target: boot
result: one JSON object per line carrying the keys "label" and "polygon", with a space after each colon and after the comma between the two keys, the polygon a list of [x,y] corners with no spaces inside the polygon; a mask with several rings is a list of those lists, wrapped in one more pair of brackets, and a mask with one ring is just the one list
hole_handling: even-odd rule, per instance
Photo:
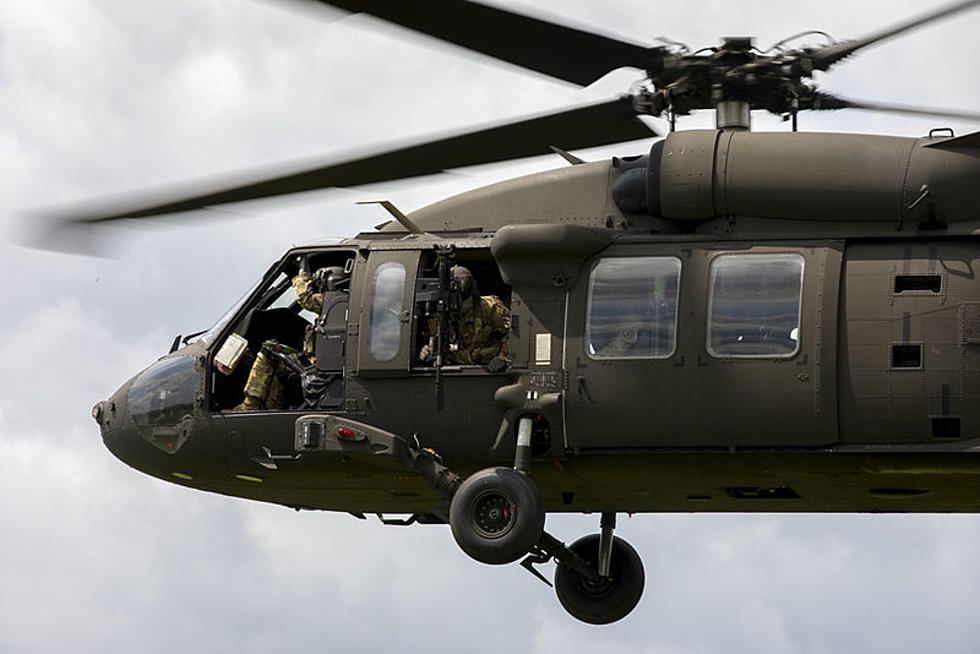
{"label": "boot", "polygon": [[261,400],[257,397],[250,395],[246,395],[244,400],[238,405],[230,409],[223,411],[223,413],[229,413],[253,411],[258,411],[263,408]]}

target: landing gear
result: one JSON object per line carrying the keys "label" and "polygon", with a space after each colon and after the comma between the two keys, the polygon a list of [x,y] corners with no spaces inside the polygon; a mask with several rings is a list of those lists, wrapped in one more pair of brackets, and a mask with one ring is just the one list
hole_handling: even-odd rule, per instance
{"label": "landing gear", "polygon": [[460,548],[467,554],[478,561],[489,564],[506,564],[520,559],[536,544],[542,535],[545,518],[543,499],[535,484],[523,473],[510,468],[496,467],[478,471],[464,481],[452,497],[449,519],[453,535]]}
{"label": "landing gear", "polygon": [[507,564],[525,557],[521,565],[544,582],[549,583],[534,566],[554,559],[557,563],[554,585],[559,601],[569,614],[584,622],[597,625],[608,624],[622,619],[634,609],[642,596],[645,580],[644,569],[639,555],[627,542],[612,535],[616,525],[615,513],[602,513],[600,534],[587,535],[567,547],[544,530],[545,515],[543,499],[537,487],[527,475],[530,458],[531,419],[521,419],[515,468],[498,467],[481,470],[464,480],[451,496],[449,520],[454,538],[461,549],[472,558],[486,564]]}
{"label": "landing gear", "polygon": [[[611,537],[611,543],[608,574],[591,576],[576,570],[559,562],[555,574],[555,588],[559,601],[569,614],[586,623],[601,625],[618,621],[630,613],[638,603],[642,595],[645,579],[642,561],[632,546],[618,537]],[[600,534],[589,534],[572,543],[569,550],[594,566],[600,562]]]}
{"label": "landing gear", "polygon": [[459,547],[472,558],[487,564],[504,564],[514,562],[529,553],[542,537],[545,519],[544,501],[539,490],[529,476],[533,419],[528,416],[519,420],[517,449],[514,468],[497,467],[480,470],[464,480],[452,496],[449,517],[452,532]]}
{"label": "landing gear", "polygon": [[[524,557],[521,565],[545,583],[551,585],[534,566],[556,560],[555,585],[560,604],[574,617],[590,624],[607,624],[623,618],[635,608],[643,592],[644,572],[639,556],[629,544],[614,536],[615,513],[602,513],[601,534],[585,536],[568,547],[544,530],[545,514],[543,498],[538,488],[526,473],[529,466],[532,423],[530,418],[522,418],[519,428],[515,468],[498,467],[481,470],[464,479],[445,466],[433,450],[421,447],[416,439],[409,440],[347,417],[319,413],[299,418],[296,422],[295,449],[301,453],[319,452],[372,459],[382,456],[391,457],[429,482],[440,498],[427,516],[450,524],[456,543],[472,558],[487,564],[506,564]],[[268,452],[258,463],[264,465],[276,457]],[[423,517],[417,515],[398,524],[409,524]]]}
{"label": "landing gear", "polygon": [[547,585],[551,585],[534,566],[545,563],[554,558],[557,564],[554,586],[560,603],[575,618],[591,624],[608,624],[622,619],[636,607],[642,595],[645,579],[643,566],[639,555],[626,541],[612,536],[615,525],[615,513],[602,513],[601,533],[586,536],[576,541],[569,548],[545,531],[521,565]]}

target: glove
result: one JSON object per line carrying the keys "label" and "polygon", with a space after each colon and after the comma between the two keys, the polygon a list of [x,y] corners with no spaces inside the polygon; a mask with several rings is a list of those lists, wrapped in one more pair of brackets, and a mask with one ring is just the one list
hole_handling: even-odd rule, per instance
{"label": "glove", "polygon": [[486,366],[487,371],[494,374],[502,372],[508,368],[510,363],[508,360],[499,356],[492,359]]}
{"label": "glove", "polygon": [[328,269],[324,268],[319,268],[314,272],[312,277],[315,287],[320,290],[326,290],[326,277],[328,273]]}

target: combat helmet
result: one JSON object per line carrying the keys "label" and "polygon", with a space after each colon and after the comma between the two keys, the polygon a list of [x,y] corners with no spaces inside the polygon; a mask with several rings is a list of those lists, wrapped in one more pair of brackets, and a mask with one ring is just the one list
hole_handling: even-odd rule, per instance
{"label": "combat helmet", "polygon": [[479,292],[476,280],[472,273],[468,268],[461,266],[454,266],[451,271],[454,286],[458,293],[459,300],[461,303],[470,297],[475,298],[479,296]]}

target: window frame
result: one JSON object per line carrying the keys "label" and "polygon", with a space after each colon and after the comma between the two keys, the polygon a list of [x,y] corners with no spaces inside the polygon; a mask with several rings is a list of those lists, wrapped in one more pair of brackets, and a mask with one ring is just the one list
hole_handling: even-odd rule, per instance
{"label": "window frame", "polygon": [[[405,284],[407,277],[407,268],[402,261],[385,261],[374,269],[371,279],[371,301],[368,336],[368,351],[375,361],[386,363],[396,359],[404,346],[402,334],[403,315],[405,310],[404,304]],[[389,318],[386,314],[393,310],[389,307],[383,310],[385,321],[378,320],[379,298],[384,296],[378,293],[381,275],[395,268],[400,269],[400,282],[386,289],[394,300],[396,294],[400,304],[397,312],[393,312],[393,318]],[[392,327],[387,323],[393,321],[394,349],[389,356],[381,357],[375,347],[384,344],[386,353],[391,343],[379,340],[383,328]]]}
{"label": "window frame", "polygon": [[[707,301],[705,317],[705,348],[710,357],[717,359],[793,359],[803,350],[803,298],[805,290],[806,270],[806,258],[801,252],[783,251],[774,252],[724,252],[712,257],[708,265],[707,278]],[[718,262],[728,258],[746,258],[793,259],[799,262],[799,269],[796,320],[795,330],[797,335],[795,348],[790,353],[776,354],[772,353],[748,354],[717,352],[712,346],[712,331],[715,297],[715,284]]]}
{"label": "window frame", "polygon": [[[664,360],[672,358],[678,350],[681,291],[684,264],[678,256],[671,254],[642,254],[631,256],[607,256],[599,258],[593,263],[589,272],[588,281],[586,289],[586,303],[585,324],[583,332],[583,348],[587,357],[591,360],[598,361],[647,360]],[[657,354],[600,356],[598,352],[592,352],[592,312],[593,308],[595,276],[596,272],[605,261],[652,260],[650,259],[667,260],[676,264],[676,279],[674,299],[674,313],[671,325],[671,347],[669,352],[665,354]]]}

